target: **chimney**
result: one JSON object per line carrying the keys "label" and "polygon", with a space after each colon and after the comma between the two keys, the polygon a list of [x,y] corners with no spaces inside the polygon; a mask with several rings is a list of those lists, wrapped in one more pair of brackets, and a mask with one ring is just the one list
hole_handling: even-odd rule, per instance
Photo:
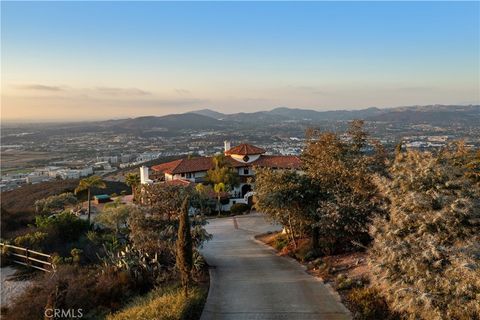
{"label": "chimney", "polygon": [[224,149],[225,152],[229,150],[230,148],[231,150],[231,145],[230,141],[226,140],[224,142],[224,147],[225,151]]}
{"label": "chimney", "polygon": [[141,166],[140,169],[140,176],[141,184],[148,184],[152,183],[152,180],[149,179],[149,168],[145,166]]}

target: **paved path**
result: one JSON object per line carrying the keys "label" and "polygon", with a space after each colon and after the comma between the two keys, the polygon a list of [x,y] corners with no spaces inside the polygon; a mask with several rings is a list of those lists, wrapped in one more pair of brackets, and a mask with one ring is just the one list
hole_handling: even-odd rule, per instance
{"label": "paved path", "polygon": [[232,218],[212,219],[206,229],[213,234],[213,239],[206,244],[202,252],[211,266],[211,282],[209,294],[202,316],[200,320],[221,319],[328,319],[334,320],[351,318],[347,310],[331,293],[324,284],[306,273],[301,265],[290,259],[278,256],[264,245],[255,242],[253,235],[280,228],[265,221],[264,217],[260,213]]}

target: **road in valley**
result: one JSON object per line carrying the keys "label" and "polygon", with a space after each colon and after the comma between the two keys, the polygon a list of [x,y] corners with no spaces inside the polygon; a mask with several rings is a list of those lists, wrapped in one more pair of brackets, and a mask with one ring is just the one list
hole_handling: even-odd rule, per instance
{"label": "road in valley", "polygon": [[212,265],[210,290],[201,320],[222,319],[236,320],[257,319],[320,319],[329,319],[336,320],[351,319],[350,313],[322,282],[307,274],[302,266],[291,259],[277,256],[274,251],[259,243],[253,239],[254,235],[280,229],[266,221],[262,214],[251,214],[234,218],[222,218],[209,220],[207,227],[208,232],[213,234],[213,239],[206,244],[202,252],[211,267]]}

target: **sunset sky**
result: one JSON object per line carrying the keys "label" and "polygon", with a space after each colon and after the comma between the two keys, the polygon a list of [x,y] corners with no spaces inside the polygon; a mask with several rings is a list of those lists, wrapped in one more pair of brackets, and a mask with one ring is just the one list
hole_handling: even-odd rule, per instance
{"label": "sunset sky", "polygon": [[206,108],[228,113],[271,109],[281,106],[322,110],[433,104],[474,104],[480,102],[480,2],[474,2],[301,2],[248,2],[244,3],[220,2],[136,2],[1,2],[2,120],[36,121],[102,119],[177,113]]}

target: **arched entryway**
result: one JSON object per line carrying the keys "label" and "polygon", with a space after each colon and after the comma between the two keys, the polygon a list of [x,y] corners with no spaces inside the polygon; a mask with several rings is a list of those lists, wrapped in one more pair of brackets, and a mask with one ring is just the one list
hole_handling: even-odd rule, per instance
{"label": "arched entryway", "polygon": [[246,184],[241,187],[241,192],[243,198],[248,192],[252,191],[252,188],[250,184]]}

